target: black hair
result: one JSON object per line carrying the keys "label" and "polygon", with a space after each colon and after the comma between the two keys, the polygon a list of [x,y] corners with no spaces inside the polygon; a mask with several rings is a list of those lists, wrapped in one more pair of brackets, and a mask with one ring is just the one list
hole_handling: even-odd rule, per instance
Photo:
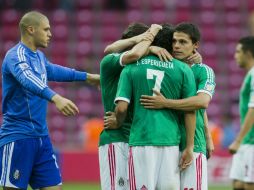
{"label": "black hair", "polygon": [[154,46],[156,46],[164,48],[170,53],[172,53],[172,42],[173,38],[174,28],[172,25],[168,24],[162,24],[162,30],[159,31],[154,40],[152,44]]}
{"label": "black hair", "polygon": [[197,26],[192,23],[184,22],[179,24],[175,27],[175,31],[178,32],[182,32],[190,36],[191,39],[193,43],[196,43],[200,41],[201,37],[200,31],[199,30]]}
{"label": "black hair", "polygon": [[123,33],[121,39],[127,39],[141,34],[145,32],[149,29],[149,27],[143,23],[133,22],[135,23],[131,23]]}
{"label": "black hair", "polygon": [[250,51],[250,52],[254,58],[254,36],[247,36],[242,38],[237,42],[242,45],[242,49],[244,53],[245,52]]}

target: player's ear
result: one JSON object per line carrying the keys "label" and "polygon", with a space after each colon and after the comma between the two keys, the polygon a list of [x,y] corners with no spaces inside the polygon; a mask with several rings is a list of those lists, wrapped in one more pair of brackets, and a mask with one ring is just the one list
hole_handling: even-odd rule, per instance
{"label": "player's ear", "polygon": [[252,54],[249,50],[247,51],[246,52],[247,57],[252,58],[253,58],[253,55]]}
{"label": "player's ear", "polygon": [[26,29],[28,34],[31,35],[33,34],[35,30],[33,26],[28,26]]}
{"label": "player's ear", "polygon": [[196,49],[196,51],[199,47],[200,42],[199,41],[195,43],[194,44],[194,49]]}

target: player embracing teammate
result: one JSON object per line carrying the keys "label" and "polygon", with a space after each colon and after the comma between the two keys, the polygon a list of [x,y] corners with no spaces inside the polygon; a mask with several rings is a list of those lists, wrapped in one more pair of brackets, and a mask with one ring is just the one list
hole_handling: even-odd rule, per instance
{"label": "player embracing teammate", "polygon": [[[112,44],[106,49],[115,52],[119,52],[124,51],[123,45],[134,48],[126,53],[125,53],[133,58],[132,62],[121,71],[119,73],[120,78],[117,89],[115,102],[117,107],[105,116],[105,131],[112,131],[121,129],[121,126],[129,115],[130,110],[133,114],[130,128],[129,147],[127,145],[125,152],[129,149],[128,160],[128,177],[126,177],[127,187],[121,189],[181,189],[185,190],[196,189],[207,189],[207,174],[206,155],[209,155],[213,150],[213,146],[207,128],[207,117],[205,111],[209,103],[214,92],[215,84],[215,79],[214,74],[211,68],[201,63],[201,58],[196,51],[198,47],[200,39],[200,34],[198,28],[194,25],[190,23],[182,23],[174,28],[165,23],[154,38],[154,33],[150,36],[138,42],[124,41],[118,41]],[[136,56],[131,55],[131,53],[135,54],[137,46],[139,51],[143,53]],[[153,46],[139,44],[147,40]],[[114,184],[121,184],[119,179],[115,181]],[[101,172],[101,179],[106,178]],[[115,165],[116,168],[121,167],[121,165]],[[104,188],[101,189],[112,189],[112,187]],[[151,27],[147,32],[151,32]],[[169,53],[175,57],[173,59]]]}

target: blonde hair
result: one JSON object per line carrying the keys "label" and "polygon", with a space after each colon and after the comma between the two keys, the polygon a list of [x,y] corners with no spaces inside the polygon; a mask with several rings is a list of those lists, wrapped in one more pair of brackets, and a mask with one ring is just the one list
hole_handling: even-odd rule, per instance
{"label": "blonde hair", "polygon": [[47,19],[47,17],[41,13],[36,11],[31,11],[27,13],[21,18],[21,19],[19,23],[19,28],[22,36],[23,35],[27,32],[26,31],[27,27],[31,26],[35,26],[35,27],[40,25],[41,20],[46,19]]}

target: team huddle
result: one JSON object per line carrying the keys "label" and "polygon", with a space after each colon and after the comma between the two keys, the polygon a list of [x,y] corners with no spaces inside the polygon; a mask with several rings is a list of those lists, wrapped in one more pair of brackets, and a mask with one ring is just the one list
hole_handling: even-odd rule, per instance
{"label": "team huddle", "polygon": [[104,121],[106,129],[100,135],[99,157],[102,189],[128,189],[133,190],[144,189],[175,189],[187,190],[196,189],[207,189],[207,159],[213,150],[212,142],[207,127],[207,116],[205,111],[214,93],[215,85],[215,78],[213,70],[201,62],[201,56],[196,52],[200,39],[199,29],[192,23],[181,23],[174,27],[168,24],[159,25],[154,24],[149,27],[141,23],[133,23],[124,32],[121,39],[106,47],[105,51],[107,55],[101,60],[100,71],[101,87],[103,103],[105,110],[105,116]]}
{"label": "team huddle", "polygon": [[[101,190],[207,190],[207,160],[215,149],[208,128],[208,120],[206,109],[209,105],[215,90],[215,76],[212,68],[204,64],[201,55],[197,52],[201,36],[198,27],[191,23],[180,23],[175,26],[168,24],[153,24],[149,27],[142,23],[134,23],[129,25],[122,35],[121,39],[105,47],[105,55],[100,64],[100,75],[79,71],[51,63],[38,48],[46,48],[52,36],[48,17],[36,11],[27,12],[21,19],[19,25],[22,40],[6,53],[2,66],[2,104],[3,120],[0,130],[0,175],[0,184],[5,190],[20,189],[27,189],[29,184],[33,189],[50,190],[61,190],[62,180],[61,175],[49,136],[46,119],[47,103],[51,101],[64,116],[75,116],[79,111],[78,107],[70,100],[60,95],[48,86],[48,81],[66,82],[79,81],[84,81],[91,85],[100,86],[105,114],[104,119],[104,129],[100,135],[99,152]],[[254,72],[254,37],[245,37],[240,39],[236,47],[235,58],[237,63],[248,72],[242,85],[240,101],[241,129],[235,140],[229,147],[230,152],[234,154],[230,176],[233,180],[233,187],[237,190],[250,190],[254,188],[254,176],[253,153],[254,119],[254,84],[253,80]]]}

